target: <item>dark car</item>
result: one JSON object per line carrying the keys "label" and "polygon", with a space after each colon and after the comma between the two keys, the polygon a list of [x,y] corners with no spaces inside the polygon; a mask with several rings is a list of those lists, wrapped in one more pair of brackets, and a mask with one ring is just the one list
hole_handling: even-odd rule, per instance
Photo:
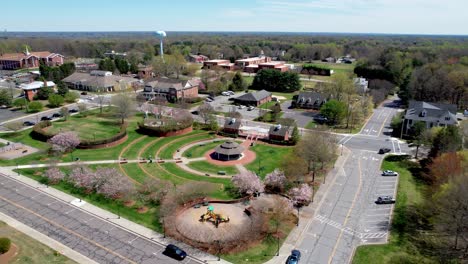
{"label": "dark car", "polygon": [[376,200],[376,204],[393,204],[395,203],[395,199],[391,196],[381,196]]}
{"label": "dark car", "polygon": [[388,148],[380,148],[378,153],[380,154],[384,154],[389,152],[392,151]]}
{"label": "dark car", "polygon": [[301,259],[301,254],[299,250],[293,250],[292,249],[291,254],[288,258],[287,257],[286,264],[295,264],[299,263],[300,257]]}
{"label": "dark car", "polygon": [[25,121],[24,123],[23,121],[23,126],[34,126],[35,124],[35,122],[29,121]]}
{"label": "dark car", "polygon": [[79,111],[76,109],[71,109],[70,108],[69,113],[76,113]]}
{"label": "dark car", "polygon": [[81,95],[87,95],[87,92],[81,92]]}
{"label": "dark car", "polygon": [[41,119],[41,121],[48,121],[52,120],[52,118],[47,116],[42,116]]}
{"label": "dark car", "polygon": [[182,260],[186,258],[187,256],[186,252],[181,249],[178,247],[172,244],[169,244],[162,253],[167,256],[171,257],[178,260]]}
{"label": "dark car", "polygon": [[315,121],[320,124],[322,124],[328,122],[328,118],[322,115],[318,115],[313,118],[314,120]]}
{"label": "dark car", "polygon": [[54,118],[59,118],[63,116],[59,113],[55,113],[51,116]]}

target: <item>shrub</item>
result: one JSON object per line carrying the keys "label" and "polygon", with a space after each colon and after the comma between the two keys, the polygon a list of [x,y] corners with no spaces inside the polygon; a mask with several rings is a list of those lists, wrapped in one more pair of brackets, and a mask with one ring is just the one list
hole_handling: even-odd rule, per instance
{"label": "shrub", "polygon": [[10,239],[5,237],[1,237],[0,240],[0,254],[4,254],[4,253],[8,252],[11,246],[11,241]]}
{"label": "shrub", "polygon": [[28,104],[28,108],[29,112],[33,112],[32,113],[41,111],[43,108],[43,107],[42,103],[41,103],[37,101],[34,101]]}
{"label": "shrub", "polygon": [[45,127],[51,126],[52,123],[49,121],[42,121],[34,125],[32,132],[31,130],[31,137],[36,140],[43,141],[45,142],[54,136],[54,134],[53,133],[49,133],[44,130]]}

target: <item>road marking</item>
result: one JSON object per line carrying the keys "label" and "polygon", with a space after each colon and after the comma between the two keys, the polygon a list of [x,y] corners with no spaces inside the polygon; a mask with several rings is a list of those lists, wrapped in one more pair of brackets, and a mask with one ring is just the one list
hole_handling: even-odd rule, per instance
{"label": "road marking", "polygon": [[392,191],[395,189],[393,188],[378,188],[378,191],[388,191],[388,190]]}
{"label": "road marking", "polygon": [[118,253],[111,250],[99,244],[94,241],[87,238],[72,230],[71,230],[64,226],[54,222],[53,221],[48,219],[43,216],[38,214],[33,211],[18,204],[0,195],[0,199],[4,200],[6,202],[11,204],[16,207],[24,210],[40,218],[54,226],[58,227],[92,244],[114,255],[131,263],[133,263],[137,264],[137,263],[123,256]]}
{"label": "road marking", "polygon": [[368,214],[366,217],[381,216],[387,216],[390,214],[386,213],[388,214]]}
{"label": "road marking", "polygon": [[60,201],[53,201],[55,202],[48,203],[47,206],[49,206],[58,202]]}
{"label": "road marking", "polygon": [[[349,209],[344,222],[343,225],[345,227],[349,219],[349,217],[353,209],[359,193],[360,193],[362,186],[362,174],[361,163],[359,159],[358,162],[358,168],[359,182],[359,186],[357,191],[354,196],[351,207]],[[343,234],[343,230],[342,229],[337,240],[334,246],[331,254],[328,260],[328,263],[330,264],[335,254],[339,243]]]}
{"label": "road marking", "polygon": [[127,242],[130,244],[132,244],[132,242],[133,242],[139,237],[135,237],[135,238]]}
{"label": "road marking", "polygon": [[76,209],[72,209],[64,213],[68,215],[69,213],[75,210]]}
{"label": "road marking", "polygon": [[371,223],[372,222],[389,222],[389,220],[366,220],[365,222]]}

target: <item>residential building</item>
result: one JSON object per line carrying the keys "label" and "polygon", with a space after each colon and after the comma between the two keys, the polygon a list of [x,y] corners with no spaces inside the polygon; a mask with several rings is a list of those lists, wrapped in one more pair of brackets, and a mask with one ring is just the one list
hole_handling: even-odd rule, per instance
{"label": "residential building", "polygon": [[328,98],[323,94],[322,93],[314,92],[301,92],[296,96],[294,97],[292,103],[292,107],[300,108],[313,109],[317,110],[321,108],[322,105],[326,103]]}
{"label": "residential building", "polygon": [[138,71],[137,75],[139,79],[146,79],[154,77],[153,71],[153,67],[151,66],[150,66],[139,64],[138,67]]}
{"label": "residential building", "polygon": [[368,82],[365,78],[359,77],[358,78],[354,78],[353,81],[356,88],[357,93],[361,95],[366,93],[367,92],[369,88],[368,87]]}
{"label": "residential building", "polygon": [[249,106],[258,106],[272,100],[272,93],[265,90],[259,90],[261,91],[252,92],[244,94],[236,98],[234,98],[234,102],[238,104]]}
{"label": "residential building", "polygon": [[270,141],[288,141],[289,139],[289,128],[280,124],[273,126],[270,127],[268,135]]}
{"label": "residential building", "polygon": [[48,51],[34,52],[30,52],[27,50],[23,53],[7,53],[0,55],[0,70],[15,70],[25,68],[36,68],[40,66],[40,62],[50,66],[58,66],[63,64],[64,60],[64,56],[56,53],[52,53]]}
{"label": "residential building", "polygon": [[230,64],[230,62],[229,60],[219,59],[214,59],[212,60],[208,60],[203,62],[203,69],[213,69],[217,67],[221,68],[223,65],[225,66]]}
{"label": "residential building", "polygon": [[428,129],[436,126],[442,126],[457,125],[458,123],[456,116],[457,105],[451,104],[435,103],[431,103],[420,101],[410,101],[408,108],[404,116],[404,120],[402,134],[407,135],[410,133],[410,130],[413,125],[418,122],[424,122]]}
{"label": "residential building", "polygon": [[40,81],[33,81],[35,82],[28,83],[24,83],[20,85],[20,89],[22,89],[25,97],[27,100],[32,101],[37,92],[45,85],[47,87],[51,87],[55,89],[55,83],[51,81],[44,82]]}
{"label": "residential building", "polygon": [[186,98],[194,98],[198,97],[198,88],[201,81],[198,79],[192,79],[187,81],[183,80],[166,78],[157,78],[146,82],[143,93],[143,96],[148,100],[153,100],[157,98],[165,98],[166,100],[174,102],[181,99]]}
{"label": "residential building", "polygon": [[194,63],[204,63],[204,62],[209,60],[210,59],[206,56],[200,54],[196,55],[192,54],[189,54],[188,57],[188,61]]}
{"label": "residential building", "polygon": [[134,87],[138,86],[138,80],[134,78],[113,75],[111,72],[105,71],[100,71],[96,70],[86,73],[76,72],[62,80],[70,89],[74,89],[79,90],[97,92],[107,92],[125,90]]}
{"label": "residential building", "polygon": [[236,135],[238,135],[240,130],[241,124],[241,120],[234,118],[226,118],[223,128],[223,132],[227,134]]}

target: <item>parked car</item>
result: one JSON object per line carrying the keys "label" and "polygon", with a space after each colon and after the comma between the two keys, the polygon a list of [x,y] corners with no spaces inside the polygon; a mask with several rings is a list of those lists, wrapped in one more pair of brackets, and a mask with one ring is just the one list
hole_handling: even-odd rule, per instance
{"label": "parked car", "polygon": [[249,111],[251,111],[255,109],[255,107],[254,106],[250,106],[246,109]]}
{"label": "parked car", "polygon": [[289,255],[286,262],[286,264],[295,264],[299,263],[300,257],[301,259],[301,254],[299,250],[293,250],[292,249],[290,257]]}
{"label": "parked car", "polygon": [[206,102],[213,102],[214,100],[208,97],[208,98],[205,99]]}
{"label": "parked car", "polygon": [[398,176],[398,173],[390,170],[385,170],[382,172],[382,176]]}
{"label": "parked car", "polygon": [[81,92],[81,95],[87,95],[87,92]]}
{"label": "parked car", "polygon": [[230,96],[230,93],[229,93],[225,91],[221,93],[223,96]]}
{"label": "parked car", "polygon": [[76,113],[79,111],[76,109],[71,109],[70,108],[69,113]]}
{"label": "parked car", "polygon": [[315,121],[320,124],[322,124],[328,122],[328,118],[322,115],[318,115],[313,118],[314,120]]}
{"label": "parked car", "polygon": [[59,113],[55,113],[51,116],[54,118],[59,118],[63,116]]}
{"label": "parked car", "polygon": [[239,105],[239,107],[237,108],[242,109],[246,107],[243,105]]}
{"label": "parked car", "polygon": [[391,196],[381,196],[376,200],[376,204],[393,204],[395,203],[395,199]]}
{"label": "parked car", "polygon": [[48,121],[52,120],[52,118],[47,116],[42,116],[40,120],[43,121]]}
{"label": "parked car", "polygon": [[226,92],[230,94],[228,95],[234,95],[236,94],[232,91],[228,91]]}
{"label": "parked car", "polygon": [[380,148],[378,153],[380,154],[384,154],[389,152],[392,151],[388,148]]}
{"label": "parked car", "polygon": [[182,260],[186,258],[187,255],[185,251],[184,251],[178,247],[172,244],[168,244],[165,249],[162,253],[167,256],[171,257],[178,260]]}
{"label": "parked car", "polygon": [[35,122],[29,121],[25,121],[24,123],[23,121],[23,126],[34,126],[35,124]]}

